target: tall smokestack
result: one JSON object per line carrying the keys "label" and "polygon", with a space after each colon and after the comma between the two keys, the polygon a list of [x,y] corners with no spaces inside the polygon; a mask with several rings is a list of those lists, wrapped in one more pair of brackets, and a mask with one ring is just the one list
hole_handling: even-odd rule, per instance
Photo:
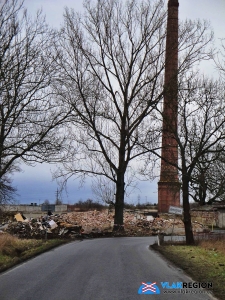
{"label": "tall smokestack", "polygon": [[178,178],[178,171],[176,167],[178,160],[178,146],[175,137],[174,139],[177,129],[177,114],[178,96],[177,98],[178,90],[177,76],[178,70],[178,10],[179,4],[178,0],[168,0],[168,7],[167,31],[166,44],[165,70],[164,95],[163,120],[161,163],[160,181],[158,183],[158,211],[162,213],[168,212],[170,206],[180,206],[180,184]]}

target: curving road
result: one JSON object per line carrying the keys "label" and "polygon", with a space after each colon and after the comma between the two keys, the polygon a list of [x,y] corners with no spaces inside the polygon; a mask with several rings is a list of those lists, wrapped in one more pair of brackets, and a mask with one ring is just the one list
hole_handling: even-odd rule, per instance
{"label": "curving road", "polygon": [[[210,295],[197,293],[200,291],[195,289],[196,294],[165,294],[161,286],[160,282],[191,282],[190,278],[185,275],[182,271],[172,266],[159,255],[153,251],[149,249],[149,245],[155,242],[155,237],[131,238],[115,238],[86,240],[79,242],[74,242],[54,249],[22,264],[0,275],[0,299],[3,300],[114,300],[159,299],[203,299],[201,300],[213,299]],[[143,282],[156,282],[160,290],[160,294],[156,295],[139,295],[138,290]]]}

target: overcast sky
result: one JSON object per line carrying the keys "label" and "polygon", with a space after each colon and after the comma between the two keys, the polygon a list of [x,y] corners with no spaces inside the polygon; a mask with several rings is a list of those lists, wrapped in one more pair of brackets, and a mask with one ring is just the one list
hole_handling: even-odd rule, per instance
{"label": "overcast sky", "polygon": [[[57,187],[56,182],[52,182],[50,169],[55,167],[44,164],[41,164],[34,167],[21,166],[23,171],[23,172],[15,174],[13,178],[13,184],[17,188],[19,196],[15,197],[18,203],[29,203],[33,202],[40,203],[47,199],[54,204]],[[179,20],[192,19],[205,19],[209,20],[214,31],[215,35],[215,43],[219,45],[219,39],[225,38],[225,0],[179,0]],[[71,7],[78,11],[82,11],[82,0],[25,0],[25,7],[27,7],[29,13],[34,14],[38,9],[42,8],[43,12],[46,16],[46,19],[49,24],[54,27],[59,27],[63,20],[63,12],[65,7]],[[140,201],[144,202],[148,201],[153,203],[157,202],[157,181],[153,182],[139,182],[139,189],[134,192],[127,201],[135,204],[137,203],[138,195],[140,195]],[[90,181],[87,181],[83,188],[79,188],[79,182],[71,180],[68,186],[68,193],[63,195],[63,202],[71,204],[81,199],[93,198],[90,186]],[[210,72],[214,73],[213,67]]]}

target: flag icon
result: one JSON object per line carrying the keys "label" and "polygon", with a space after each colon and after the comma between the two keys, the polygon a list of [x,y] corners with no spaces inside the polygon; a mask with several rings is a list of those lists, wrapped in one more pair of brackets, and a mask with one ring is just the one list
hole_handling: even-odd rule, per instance
{"label": "flag icon", "polygon": [[160,294],[160,291],[157,285],[156,286],[156,282],[150,283],[152,282],[146,282],[148,283],[142,282],[142,284],[139,289],[138,292],[138,294]]}

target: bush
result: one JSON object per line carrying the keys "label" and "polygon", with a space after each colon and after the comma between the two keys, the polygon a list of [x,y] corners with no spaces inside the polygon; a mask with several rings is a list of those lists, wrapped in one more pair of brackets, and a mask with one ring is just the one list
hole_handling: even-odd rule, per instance
{"label": "bush", "polygon": [[147,203],[149,202],[142,204],[137,204],[136,207],[138,209],[157,209],[157,207],[158,207],[156,203],[152,204],[153,203]]}
{"label": "bush", "polygon": [[73,205],[72,207],[71,205],[72,210],[74,208],[79,208],[80,211],[97,210],[99,210],[99,211],[105,208],[106,208],[106,207],[98,202],[96,202],[90,199],[85,200],[87,201],[81,201],[81,200]]}

